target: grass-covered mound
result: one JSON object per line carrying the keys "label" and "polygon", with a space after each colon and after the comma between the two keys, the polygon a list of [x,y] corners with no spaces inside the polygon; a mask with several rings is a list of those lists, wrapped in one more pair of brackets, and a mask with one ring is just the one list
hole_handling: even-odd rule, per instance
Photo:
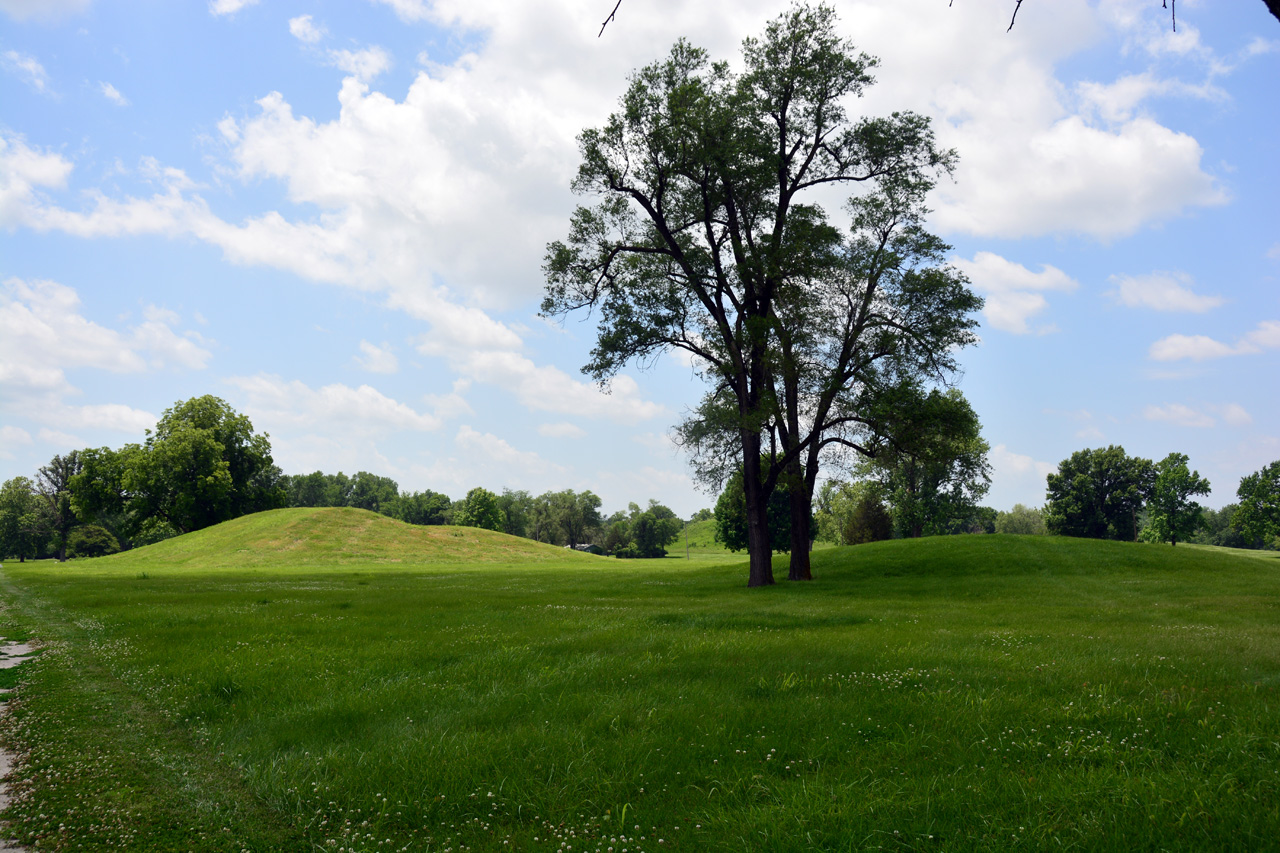
{"label": "grass-covered mound", "polygon": [[398,565],[557,562],[577,559],[590,564],[600,559],[542,543],[472,527],[410,525],[360,508],[294,508],[255,513],[91,564],[96,567],[155,569],[268,569]]}
{"label": "grass-covered mound", "polygon": [[974,536],[892,542],[814,552],[815,581],[748,591],[744,563],[595,560],[558,552],[563,562],[450,564],[400,572],[372,562],[307,573],[295,568],[230,571],[212,558],[180,572],[134,571],[123,560],[5,567],[3,633],[24,632],[49,644],[27,668],[8,736],[21,752],[20,799],[7,813],[24,841],[52,849],[442,851],[578,851],[1041,850],[1274,850],[1280,826],[1280,576],[1273,562],[1196,549],[1032,537]]}

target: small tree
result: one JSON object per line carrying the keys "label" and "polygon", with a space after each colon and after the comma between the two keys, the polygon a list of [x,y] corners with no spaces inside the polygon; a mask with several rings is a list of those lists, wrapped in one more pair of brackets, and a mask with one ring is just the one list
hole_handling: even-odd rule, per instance
{"label": "small tree", "polygon": [[1179,539],[1185,539],[1196,531],[1201,523],[1201,505],[1188,499],[1193,495],[1208,495],[1211,490],[1209,482],[1187,468],[1188,456],[1178,453],[1172,453],[1156,465],[1157,473],[1149,506],[1149,528],[1157,541],[1166,541],[1175,547]]}
{"label": "small tree", "polygon": [[87,558],[98,557],[116,553],[120,551],[120,545],[115,536],[103,527],[96,525],[81,525],[73,530],[68,539],[68,556],[75,558]]}

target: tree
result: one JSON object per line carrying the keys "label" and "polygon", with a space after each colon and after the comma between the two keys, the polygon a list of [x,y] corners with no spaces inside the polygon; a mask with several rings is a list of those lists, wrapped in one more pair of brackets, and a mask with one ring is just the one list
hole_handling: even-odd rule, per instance
{"label": "tree", "polygon": [[[741,74],[681,40],[666,59],[634,73],[620,107],[602,128],[585,130],[578,138],[582,162],[573,186],[576,193],[601,195],[600,203],[574,211],[568,240],[549,245],[544,268],[548,285],[542,313],[561,316],[584,306],[600,311],[598,342],[584,371],[604,383],[632,360],[644,361],[672,348],[689,352],[715,387],[716,415],[709,430],[734,434],[743,477],[751,587],[773,583],[767,513],[768,497],[786,471],[792,479],[810,475],[797,462],[815,440],[796,429],[789,447],[763,472],[760,466],[763,432],[783,421],[771,378],[800,367],[802,352],[780,356],[782,312],[788,303],[800,312],[815,301],[805,286],[827,280],[847,263],[840,232],[812,196],[825,189],[879,181],[918,187],[928,174],[949,169],[953,156],[936,148],[927,118],[909,112],[852,121],[845,104],[871,83],[875,60],[835,36],[832,9],[798,5],[768,25],[762,38],[744,41]],[[807,404],[792,397],[797,412]]]}
{"label": "tree", "polygon": [[587,542],[590,532],[601,525],[601,517],[599,511],[602,503],[599,497],[589,490],[576,494],[572,489],[559,492],[549,492],[543,495],[541,500],[545,501],[549,508],[551,523],[557,527],[563,536],[562,541],[572,547],[580,543]]}
{"label": "tree", "polygon": [[1150,497],[1156,476],[1155,466],[1150,460],[1127,456],[1121,446],[1109,446],[1104,449],[1078,451],[1059,464],[1058,471],[1047,476],[1047,502],[1044,510],[1046,526],[1051,534],[1089,538],[1134,541],[1138,538],[1138,515]]}
{"label": "tree", "polygon": [[1048,533],[1042,512],[1039,508],[1031,507],[1018,503],[1008,512],[1000,512],[997,517],[995,525],[995,532],[1002,534],[1023,535],[1043,535]]}
{"label": "tree", "polygon": [[254,433],[251,422],[218,398],[207,395],[177,403],[167,410],[143,444],[129,444],[117,451],[104,448],[82,452],[83,467],[69,482],[75,508],[87,517],[126,512],[131,534],[148,528],[147,540],[172,530],[182,534],[250,513],[285,506],[291,500],[284,479],[272,460],[268,435]]}
{"label": "tree", "polygon": [[420,525],[445,525],[451,509],[451,501],[447,495],[427,490],[423,492],[400,495],[395,501],[380,510],[390,516],[406,523]]}
{"label": "tree", "polygon": [[499,508],[497,495],[481,487],[477,487],[470,490],[455,514],[455,525],[477,527],[494,531],[502,530],[502,516]]}
{"label": "tree", "polygon": [[498,499],[499,508],[502,518],[501,531],[510,535],[524,537],[529,525],[529,515],[532,507],[533,499],[527,491],[519,490],[504,489],[502,494]]}
{"label": "tree", "polygon": [[899,413],[882,443],[864,469],[878,479],[888,498],[898,535],[908,538],[962,531],[954,528],[974,514],[978,502],[990,487],[989,445],[981,436],[979,418],[957,388],[943,392],[933,389],[927,395],[912,387],[905,396],[894,396],[891,401]]}
{"label": "tree", "polygon": [[618,558],[659,558],[666,555],[666,546],[676,540],[684,525],[671,509],[651,499],[647,509],[642,511],[637,504],[631,503],[629,507],[630,513],[627,517],[610,519],[614,522],[610,527],[605,541],[612,544],[611,550]]}
{"label": "tree", "polygon": [[351,480],[341,472],[335,475],[327,475],[319,470],[309,474],[288,476],[283,477],[281,484],[288,494],[287,505],[293,507],[332,507],[347,506],[351,489]]}
{"label": "tree", "polygon": [[1202,522],[1201,507],[1197,502],[1189,500],[1192,495],[1208,495],[1211,490],[1209,482],[1187,467],[1188,457],[1184,454],[1172,453],[1156,464],[1156,476],[1149,505],[1149,528],[1157,541],[1168,542],[1175,547],[1180,538],[1184,540],[1198,529]]}
{"label": "tree", "polygon": [[39,469],[36,480],[36,491],[44,503],[42,509],[50,529],[57,540],[57,557],[59,561],[66,561],[68,538],[71,530],[79,522],[72,503],[72,479],[80,472],[81,466],[78,451],[72,451],[65,455],[55,455],[49,464]]}
{"label": "tree", "polygon": [[115,536],[106,529],[98,525],[86,524],[73,529],[68,540],[68,555],[74,558],[85,558],[98,557],[116,553],[121,550],[120,545]]}
{"label": "tree", "polygon": [[41,503],[35,491],[35,486],[29,478],[19,476],[6,481],[0,488],[0,558],[15,556],[23,563],[27,557],[35,557],[42,546],[45,532],[41,515]]}
{"label": "tree", "polygon": [[390,478],[362,471],[351,477],[346,506],[369,510],[375,512],[383,512],[384,508],[389,508],[399,496],[398,484]]}
{"label": "tree", "polygon": [[1254,542],[1275,541],[1280,535],[1280,459],[1241,479],[1236,495],[1240,500],[1239,508],[1232,520],[1232,526]]}
{"label": "tree", "polygon": [[[730,477],[717,501],[714,512],[714,540],[732,551],[749,549],[747,506],[742,470],[738,470]],[[774,489],[769,498],[766,517],[770,542],[775,549],[785,553],[791,546],[791,519],[789,494],[784,487]]]}

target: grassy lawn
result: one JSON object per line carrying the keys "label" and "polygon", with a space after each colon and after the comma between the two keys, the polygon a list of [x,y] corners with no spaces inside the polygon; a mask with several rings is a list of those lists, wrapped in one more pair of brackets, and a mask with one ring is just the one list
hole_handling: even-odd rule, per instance
{"label": "grassy lawn", "polygon": [[1211,550],[1035,537],[949,537],[815,551],[815,581],[747,591],[743,557],[634,561],[593,557],[474,530],[412,528],[352,510],[285,511],[254,516],[133,553],[68,564],[6,563],[0,577],[0,635],[41,641],[43,653],[14,672],[21,683],[2,736],[19,755],[15,802],[4,815],[17,839],[39,850],[341,851],[986,850],[1264,850],[1280,844],[1280,564]]}

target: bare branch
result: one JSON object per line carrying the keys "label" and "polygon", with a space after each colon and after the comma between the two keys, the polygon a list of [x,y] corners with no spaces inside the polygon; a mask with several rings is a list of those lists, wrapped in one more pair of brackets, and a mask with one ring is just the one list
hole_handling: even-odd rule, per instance
{"label": "bare branch", "polygon": [[621,4],[622,0],[618,0],[609,16],[603,22],[597,38],[601,37],[607,24],[615,19],[616,13]]}

